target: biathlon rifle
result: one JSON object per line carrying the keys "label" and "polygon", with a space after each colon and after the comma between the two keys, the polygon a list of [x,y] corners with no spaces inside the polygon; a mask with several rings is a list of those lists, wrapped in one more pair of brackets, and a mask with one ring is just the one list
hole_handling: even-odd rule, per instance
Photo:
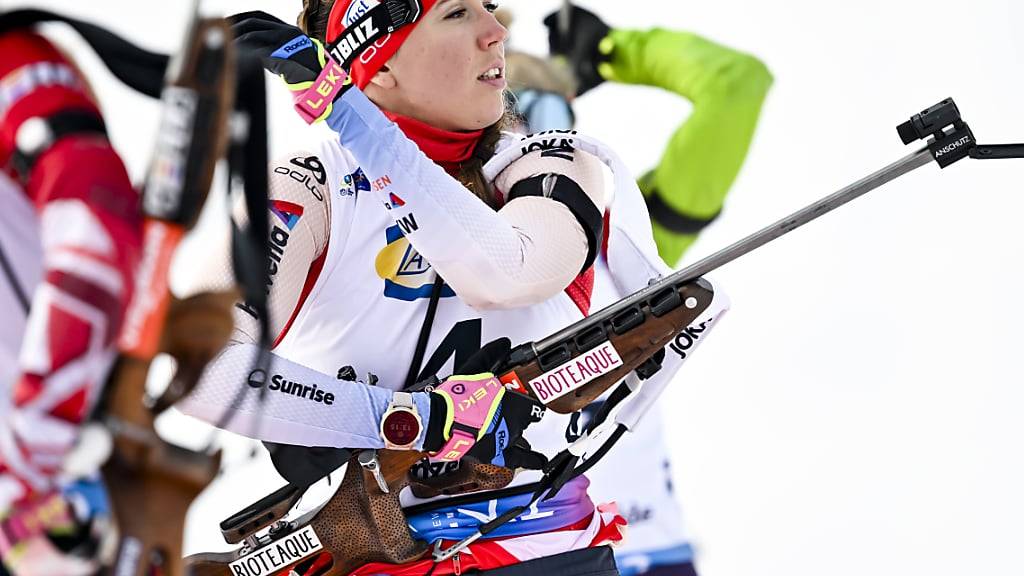
{"label": "biathlon rifle", "polygon": [[[530,505],[593,466],[640,417],[662,390],[648,390],[638,382],[659,369],[654,357],[693,324],[709,307],[715,294],[711,285],[702,276],[904,174],[934,161],[944,168],[966,157],[981,159],[1024,158],[1024,144],[979,145],[952,100],[947,99],[915,115],[897,128],[904,145],[926,139],[923,148],[671,275],[652,281],[649,286],[542,340],[517,346],[495,372],[511,393],[524,394],[559,414],[579,411],[623,379],[583,437],[551,461],[530,502],[482,525],[477,532],[445,550],[435,545],[434,561],[449,559],[467,546],[525,511]],[[318,575],[343,575],[368,562],[407,562],[421,557],[426,547],[410,538],[407,530],[394,527],[402,518],[397,493],[408,481],[409,469],[428,455],[417,451],[363,450],[354,459],[360,466],[348,466],[339,491],[323,506],[291,521],[283,520],[305,490],[289,484],[220,524],[227,542],[245,544],[234,552],[192,555],[188,560],[195,576],[284,574],[287,567],[316,565]],[[638,388],[644,397],[639,408],[625,407],[609,422],[609,410]],[[589,368],[590,378],[565,379],[567,368],[581,363]],[[278,550],[295,550],[295,557],[272,556],[275,545]],[[589,439],[600,437],[605,440],[597,450],[591,452]],[[469,477],[459,489],[471,488],[475,480]],[[272,525],[268,533],[261,535],[257,532]],[[583,464],[578,464],[583,454],[590,454]],[[268,564],[275,557],[281,565]]]}

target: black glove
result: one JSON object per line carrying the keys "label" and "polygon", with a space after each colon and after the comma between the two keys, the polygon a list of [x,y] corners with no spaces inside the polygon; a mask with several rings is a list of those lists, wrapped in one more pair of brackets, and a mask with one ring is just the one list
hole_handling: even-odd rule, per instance
{"label": "black glove", "polygon": [[[544,408],[530,397],[506,390],[492,421],[484,433],[466,454],[480,461],[510,468],[541,468],[547,460],[540,454],[532,451],[522,435],[529,425],[540,420],[544,413]],[[500,338],[485,345],[455,371],[460,374],[471,374],[492,373],[498,370],[505,364],[512,346],[508,338]],[[432,415],[424,445],[427,450],[436,450],[447,441],[443,434],[444,421],[441,417],[434,418],[433,414],[446,414],[446,404],[436,393],[432,398],[431,411]]]}
{"label": "black glove", "polygon": [[265,68],[276,74],[283,76],[287,84],[292,85],[315,80],[323,68],[318,52],[324,50],[298,28],[262,11],[251,11],[228,16],[235,39],[235,43],[240,50],[252,52],[260,56]]}
{"label": "black glove", "polygon": [[480,461],[510,468],[542,469],[548,462],[543,454],[533,451],[531,445],[522,435],[528,426],[540,420],[544,413],[544,408],[529,397],[518,393],[507,392],[502,404],[501,413],[492,429],[474,445],[467,455]]}
{"label": "black glove", "polygon": [[[310,38],[298,28],[262,11],[252,11],[233,15],[227,18],[231,24],[236,46],[241,50],[258,55],[265,69],[280,76],[292,92],[297,111],[309,124],[326,118],[332,110],[333,100],[316,109],[300,106],[302,102],[311,98],[315,99],[316,95],[309,96],[310,87],[317,81],[328,64],[334,65],[323,46],[318,40]],[[340,96],[341,92],[337,92],[333,98]]]}
{"label": "black glove", "polygon": [[[531,398],[518,393],[506,392],[502,405],[501,412],[492,431],[485,436],[467,454],[481,461],[511,468],[541,469],[548,461],[542,454],[532,451],[531,446],[522,435],[528,426],[541,420],[545,412],[545,408]],[[494,371],[498,370],[506,363],[511,347],[508,338],[501,338],[485,345],[460,368],[460,372],[467,373],[475,369]]]}
{"label": "black glove", "polygon": [[564,35],[560,25],[560,11],[553,12],[544,18],[543,22],[548,29],[549,47],[551,54],[564,56],[570,61],[570,67],[577,79],[577,95],[581,95],[605,81],[598,71],[598,65],[602,62],[607,61],[610,55],[601,53],[599,46],[601,42],[610,32],[610,28],[596,14],[574,5],[570,9],[568,29]]}

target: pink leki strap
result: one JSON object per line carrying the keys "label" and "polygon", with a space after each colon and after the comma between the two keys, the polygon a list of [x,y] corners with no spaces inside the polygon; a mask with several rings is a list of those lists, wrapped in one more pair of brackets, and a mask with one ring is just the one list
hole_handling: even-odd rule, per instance
{"label": "pink leki strap", "polygon": [[448,409],[444,432],[448,440],[439,451],[431,455],[431,459],[437,461],[453,461],[460,460],[484,434],[494,418],[506,389],[493,374],[485,373],[471,376],[459,376],[448,379],[433,391],[444,398]]}
{"label": "pink leki strap", "polygon": [[59,527],[74,526],[74,521],[71,510],[63,497],[58,494],[53,494],[31,502],[25,506],[14,510],[11,514],[0,521],[0,557],[5,557],[20,544],[53,528]]}
{"label": "pink leki strap", "polygon": [[344,87],[350,83],[349,75],[333,60],[328,57],[323,69],[317,78],[307,88],[293,92],[293,99],[294,105],[299,114],[308,124],[312,124],[325,118],[331,112],[333,102]]}

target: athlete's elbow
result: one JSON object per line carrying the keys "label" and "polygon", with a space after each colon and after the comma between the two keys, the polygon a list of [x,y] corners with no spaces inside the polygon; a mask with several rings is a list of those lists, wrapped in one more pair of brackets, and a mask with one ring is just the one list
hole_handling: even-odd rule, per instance
{"label": "athlete's elbow", "polygon": [[229,342],[215,357],[208,362],[192,392],[175,404],[175,408],[186,415],[214,425],[220,424],[228,405],[225,400],[236,396],[241,388],[253,385],[253,374],[252,367],[255,366],[259,347],[252,344]]}
{"label": "athlete's elbow", "polygon": [[743,54],[736,57],[722,73],[719,78],[718,88],[723,96],[734,100],[755,101],[759,103],[764,100],[774,81],[774,77],[766,64],[757,57],[747,54]]}
{"label": "athlete's elbow", "polygon": [[747,55],[747,76],[750,80],[751,90],[763,96],[767,94],[774,82],[774,77],[767,65],[761,60],[751,55]]}

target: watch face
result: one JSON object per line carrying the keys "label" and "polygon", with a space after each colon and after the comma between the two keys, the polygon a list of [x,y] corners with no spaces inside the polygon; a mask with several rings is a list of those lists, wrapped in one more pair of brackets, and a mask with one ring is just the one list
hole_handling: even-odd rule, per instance
{"label": "watch face", "polygon": [[382,429],[384,437],[391,443],[395,445],[402,446],[411,444],[418,438],[420,431],[420,423],[414,414],[408,411],[402,410],[399,410],[389,413],[383,423]]}

